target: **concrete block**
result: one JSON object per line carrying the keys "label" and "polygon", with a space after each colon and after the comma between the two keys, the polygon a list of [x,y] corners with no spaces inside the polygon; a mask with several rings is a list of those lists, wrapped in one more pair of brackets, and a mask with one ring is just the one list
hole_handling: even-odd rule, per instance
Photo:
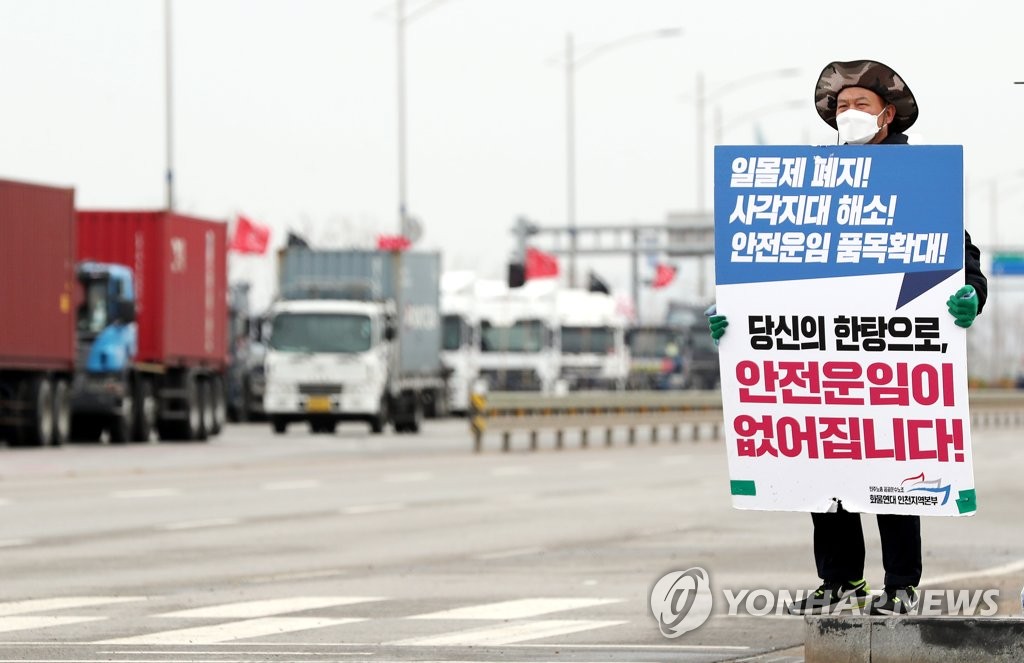
{"label": "concrete block", "polygon": [[806,616],[805,655],[805,663],[871,663],[871,622],[864,618],[850,618],[850,616]]}

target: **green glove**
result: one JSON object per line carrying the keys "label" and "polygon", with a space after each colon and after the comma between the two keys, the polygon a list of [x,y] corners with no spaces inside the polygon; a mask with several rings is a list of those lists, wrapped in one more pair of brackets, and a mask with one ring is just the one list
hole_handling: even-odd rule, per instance
{"label": "green glove", "polygon": [[728,322],[726,316],[722,315],[711,315],[708,319],[711,337],[714,339],[716,346],[720,338],[724,335]]}
{"label": "green glove", "polygon": [[966,285],[961,288],[953,295],[947,301],[949,313],[955,318],[955,324],[963,328],[969,328],[977,316],[979,299],[973,286]]}

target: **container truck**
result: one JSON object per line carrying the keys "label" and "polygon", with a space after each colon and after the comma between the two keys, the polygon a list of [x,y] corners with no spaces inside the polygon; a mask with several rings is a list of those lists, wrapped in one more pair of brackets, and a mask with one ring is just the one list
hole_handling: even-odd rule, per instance
{"label": "container truck", "polygon": [[72,388],[72,434],[75,439],[97,440],[105,429],[113,441],[147,441],[155,430],[161,439],[204,440],[220,431],[226,417],[224,382],[227,358],[226,224],[162,211],[81,211],[77,212],[77,276],[83,295],[77,314],[77,351],[79,367]]}
{"label": "container truck", "polygon": [[0,436],[13,445],[36,445],[59,444],[68,439],[70,422],[70,386],[75,366],[75,255],[74,190],[0,180],[0,225],[3,235],[0,245],[0,310],[5,318],[0,325]]}
{"label": "container truck", "polygon": [[285,433],[290,423],[308,422],[313,433],[333,433],[339,421],[366,421],[373,433],[381,433],[390,422],[397,432],[418,432],[425,412],[439,413],[446,403],[444,370],[441,363],[440,286],[441,255],[433,253],[342,250],[324,251],[289,246],[280,253],[278,297],[269,310],[270,332],[264,363],[264,409],[275,433]]}

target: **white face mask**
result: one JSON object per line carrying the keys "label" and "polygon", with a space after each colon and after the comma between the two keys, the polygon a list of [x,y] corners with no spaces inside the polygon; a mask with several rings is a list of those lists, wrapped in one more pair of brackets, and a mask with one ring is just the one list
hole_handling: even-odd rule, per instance
{"label": "white face mask", "polygon": [[884,109],[877,115],[854,109],[847,110],[836,116],[839,144],[867,144],[880,130],[877,119],[886,110]]}

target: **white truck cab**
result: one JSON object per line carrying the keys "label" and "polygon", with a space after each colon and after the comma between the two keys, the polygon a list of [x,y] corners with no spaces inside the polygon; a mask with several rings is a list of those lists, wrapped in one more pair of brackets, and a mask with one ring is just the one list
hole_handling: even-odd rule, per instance
{"label": "white truck cab", "polygon": [[629,375],[630,363],[630,352],[625,340],[626,320],[618,311],[615,299],[608,294],[577,289],[567,289],[558,292],[556,302],[560,331],[560,375],[571,390],[592,389],[624,389]]}
{"label": "white truck cab", "polygon": [[470,397],[480,377],[480,323],[475,294],[477,280],[473,272],[445,272],[441,279],[442,345],[441,359],[448,373],[448,410],[457,413],[467,413],[470,408]]}
{"label": "white truck cab", "polygon": [[290,422],[308,421],[315,432],[333,432],[339,420],[366,420],[375,432],[381,431],[388,419],[388,393],[392,347],[391,340],[394,310],[388,303],[335,300],[284,300],[274,304],[268,313],[272,330],[266,352],[264,408],[276,432],[284,432]]}

